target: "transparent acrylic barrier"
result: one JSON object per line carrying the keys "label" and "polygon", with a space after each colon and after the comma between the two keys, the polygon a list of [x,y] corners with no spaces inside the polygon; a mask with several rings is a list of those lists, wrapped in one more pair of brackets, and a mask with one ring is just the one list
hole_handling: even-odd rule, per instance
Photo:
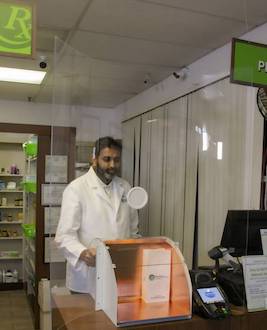
{"label": "transparent acrylic barrier", "polygon": [[[91,58],[79,52],[57,39],[55,50],[55,64],[54,69],[51,155],[68,157],[67,182],[59,182],[65,184],[87,171],[90,165],[94,140],[101,136],[110,135],[123,140],[123,158],[122,175],[133,185],[141,185],[148,191],[149,199],[148,204],[139,214],[141,234],[147,236],[165,235],[178,242],[188,267],[197,266],[214,266],[214,261],[208,257],[208,251],[215,246],[220,244],[228,210],[250,210],[259,208],[261,196],[261,168],[262,160],[263,118],[257,108],[256,100],[257,88],[231,84],[228,77],[163,105],[127,121],[121,124],[123,116],[110,109],[95,109],[91,93],[81,93],[93,87],[92,78],[94,63]],[[65,261],[56,261],[50,258],[50,281],[56,309],[62,309],[62,313],[74,322],[83,318],[87,321],[94,318],[94,302],[85,295],[71,294],[65,286],[66,274]],[[115,272],[117,277],[123,279],[128,271],[125,267]],[[51,213],[59,211],[61,205],[46,205]],[[119,297],[119,302],[125,299],[123,292]],[[54,238],[54,230],[50,230],[50,238]],[[194,232],[198,221],[198,233]],[[92,106],[88,108],[90,97]],[[214,73],[207,71],[207,76]],[[79,164],[75,169],[74,162]],[[81,307],[78,313],[76,306]]]}
{"label": "transparent acrylic barrier", "polygon": [[[103,107],[94,108],[94,100],[90,98],[90,91],[92,87],[92,58],[80,53],[56,38],[54,60],[52,125],[51,146],[51,158],[47,159],[51,166],[51,174],[47,179],[47,185],[48,199],[45,204],[45,210],[49,223],[46,227],[46,238],[47,252],[44,260],[50,264],[50,281],[52,304],[53,325],[59,328],[64,324],[75,324],[75,322],[92,322],[91,328],[95,322],[95,302],[88,294],[79,293],[84,289],[76,290],[70,287],[66,283],[68,268],[64,253],[54,241],[61,208],[62,194],[64,189],[70,181],[87,173],[92,164],[94,142],[99,138],[105,136],[110,136],[117,140],[121,140],[121,127],[122,113],[106,108],[103,102]],[[107,317],[102,313],[97,321],[98,326],[104,322],[103,329],[107,327]],[[91,239],[87,239],[86,243],[83,238],[84,247],[89,247]]]}

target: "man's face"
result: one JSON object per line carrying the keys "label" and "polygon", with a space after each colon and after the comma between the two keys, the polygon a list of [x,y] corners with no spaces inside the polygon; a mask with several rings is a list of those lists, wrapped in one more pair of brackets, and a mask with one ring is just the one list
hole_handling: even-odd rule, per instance
{"label": "man's face", "polygon": [[113,177],[117,174],[120,168],[121,160],[121,155],[120,151],[116,148],[110,148],[106,147],[101,150],[99,155],[93,160],[93,168],[95,169],[96,173],[101,180],[106,184],[108,184],[112,181]]}

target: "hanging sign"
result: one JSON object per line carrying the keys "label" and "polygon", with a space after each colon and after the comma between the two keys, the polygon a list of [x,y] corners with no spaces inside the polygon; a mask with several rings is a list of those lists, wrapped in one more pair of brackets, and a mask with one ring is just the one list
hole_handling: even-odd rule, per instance
{"label": "hanging sign", "polygon": [[233,83],[258,87],[267,87],[267,45],[252,42],[239,39],[232,39],[232,53],[231,66],[230,81]]}
{"label": "hanging sign", "polygon": [[34,54],[34,49],[35,11],[34,4],[26,1],[22,2],[0,1],[0,55],[6,55],[27,56],[32,57]]}

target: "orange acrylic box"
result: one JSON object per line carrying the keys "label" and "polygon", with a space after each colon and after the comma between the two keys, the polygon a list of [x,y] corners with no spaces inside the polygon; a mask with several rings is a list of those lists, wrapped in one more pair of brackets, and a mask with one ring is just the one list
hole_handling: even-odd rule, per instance
{"label": "orange acrylic box", "polygon": [[192,312],[192,288],[189,273],[183,257],[177,245],[170,239],[163,237],[154,237],[152,238],[143,238],[123,240],[99,241],[97,245],[96,272],[96,295],[95,300],[96,306],[96,310],[103,310],[106,314],[116,326],[123,326],[139,324],[152,323],[183,319],[190,319]]}

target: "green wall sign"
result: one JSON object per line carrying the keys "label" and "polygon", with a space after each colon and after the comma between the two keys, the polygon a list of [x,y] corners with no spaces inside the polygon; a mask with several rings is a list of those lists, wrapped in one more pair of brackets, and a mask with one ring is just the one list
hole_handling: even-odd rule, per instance
{"label": "green wall sign", "polygon": [[238,39],[233,39],[232,44],[232,54],[231,67],[230,80],[231,82],[246,85],[260,87],[267,87],[267,45],[252,42]]}
{"label": "green wall sign", "polygon": [[33,26],[34,12],[33,5],[24,3],[0,1],[0,52],[4,55],[12,55],[29,56],[33,56]]}

